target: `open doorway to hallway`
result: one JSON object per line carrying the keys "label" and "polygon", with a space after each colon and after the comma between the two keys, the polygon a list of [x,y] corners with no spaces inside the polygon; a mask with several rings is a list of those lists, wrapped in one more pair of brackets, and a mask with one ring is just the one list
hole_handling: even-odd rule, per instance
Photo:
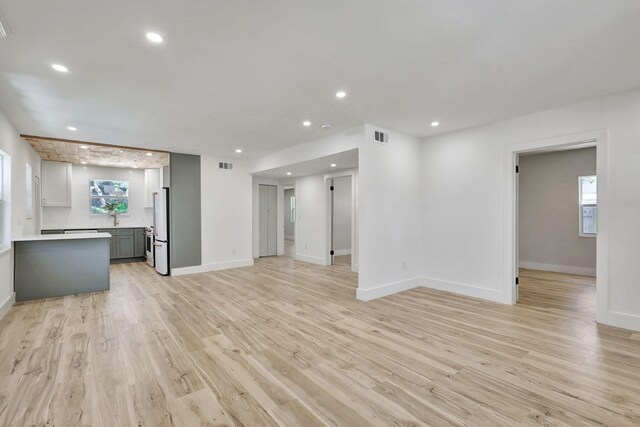
{"label": "open doorway to hallway", "polygon": [[[253,252],[254,258],[273,255],[273,249],[267,254],[263,248],[273,246],[264,244],[265,239],[272,228],[265,224],[268,214],[265,210],[265,187],[272,187],[271,193],[275,193],[277,209],[275,238],[275,255],[284,255],[297,261],[327,266],[335,261],[346,264],[348,269],[356,273],[358,254],[356,203],[358,167],[358,149],[351,149],[346,151],[260,171],[253,174]],[[335,223],[332,223],[333,203],[330,188],[333,183],[336,188]]]}
{"label": "open doorway to hallway", "polygon": [[295,187],[285,187],[284,190],[283,204],[284,220],[284,255],[290,257],[295,257],[295,233],[296,211],[296,206]]}
{"label": "open doorway to hallway", "polygon": [[516,302],[539,310],[553,311],[561,315],[580,315],[595,319],[596,311],[597,213],[597,149],[593,145],[585,147],[581,145],[557,150],[533,151],[519,154],[517,161],[517,247],[519,294]]}
{"label": "open doorway to hallway", "polygon": [[351,265],[352,243],[353,202],[352,179],[351,175],[334,177],[328,179],[330,188],[330,215],[329,226],[331,235],[330,240],[330,260],[331,264],[340,264]]}

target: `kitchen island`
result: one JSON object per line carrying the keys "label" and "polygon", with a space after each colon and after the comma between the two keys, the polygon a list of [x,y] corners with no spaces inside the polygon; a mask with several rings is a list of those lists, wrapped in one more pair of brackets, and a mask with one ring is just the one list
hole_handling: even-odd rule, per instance
{"label": "kitchen island", "polygon": [[16,301],[21,301],[109,290],[110,285],[109,276],[109,269],[110,259],[109,250],[111,234],[107,233],[83,233],[79,234],[56,234],[23,236],[12,239],[15,245],[14,254],[15,265],[14,288],[16,295]]}

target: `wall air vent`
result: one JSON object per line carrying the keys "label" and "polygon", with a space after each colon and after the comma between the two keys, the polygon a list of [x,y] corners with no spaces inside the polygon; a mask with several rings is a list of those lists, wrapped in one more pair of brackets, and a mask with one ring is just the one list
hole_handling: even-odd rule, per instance
{"label": "wall air vent", "polygon": [[233,168],[233,164],[231,163],[223,162],[219,162],[219,169],[231,169]]}
{"label": "wall air vent", "polygon": [[389,134],[381,131],[374,131],[374,142],[382,144],[388,144],[389,142]]}

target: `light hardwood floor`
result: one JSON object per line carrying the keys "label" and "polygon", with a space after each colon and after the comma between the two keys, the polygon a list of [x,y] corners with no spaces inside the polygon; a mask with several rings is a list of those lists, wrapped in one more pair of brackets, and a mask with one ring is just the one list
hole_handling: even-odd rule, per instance
{"label": "light hardwood floor", "polygon": [[477,425],[638,425],[640,421],[640,334],[593,323],[593,281],[587,278],[522,271],[522,304],[508,306],[420,288],[367,303],[355,301],[356,277],[345,262],[328,268],[296,262],[286,256],[258,260],[254,267],[163,279],[143,264],[123,264],[112,266],[112,291],[17,304],[0,323],[0,425],[96,426],[233,425],[342,426]]}

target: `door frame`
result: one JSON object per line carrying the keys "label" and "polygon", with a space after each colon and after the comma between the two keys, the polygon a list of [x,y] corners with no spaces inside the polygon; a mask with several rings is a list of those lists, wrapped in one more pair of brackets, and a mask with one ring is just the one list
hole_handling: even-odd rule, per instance
{"label": "door frame", "polygon": [[352,200],[351,219],[351,271],[358,273],[359,257],[358,234],[357,207],[358,169],[351,169],[329,174],[325,174],[326,198],[326,248],[327,248],[325,261],[326,265],[332,265],[332,258],[330,253],[331,249],[332,227],[331,217],[333,207],[331,203],[331,192],[330,187],[333,179],[345,177],[351,177],[351,196]]}
{"label": "door frame", "polygon": [[518,273],[517,247],[518,243],[517,214],[518,216],[516,177],[515,170],[519,154],[540,150],[561,151],[565,149],[595,146],[597,151],[598,201],[598,224],[596,278],[596,318],[598,322],[607,323],[608,311],[608,267],[609,205],[608,148],[608,129],[598,129],[578,133],[514,144],[506,147],[504,153],[504,196],[505,200],[504,243],[505,250],[504,269],[504,288],[505,303],[516,304],[516,280]]}

